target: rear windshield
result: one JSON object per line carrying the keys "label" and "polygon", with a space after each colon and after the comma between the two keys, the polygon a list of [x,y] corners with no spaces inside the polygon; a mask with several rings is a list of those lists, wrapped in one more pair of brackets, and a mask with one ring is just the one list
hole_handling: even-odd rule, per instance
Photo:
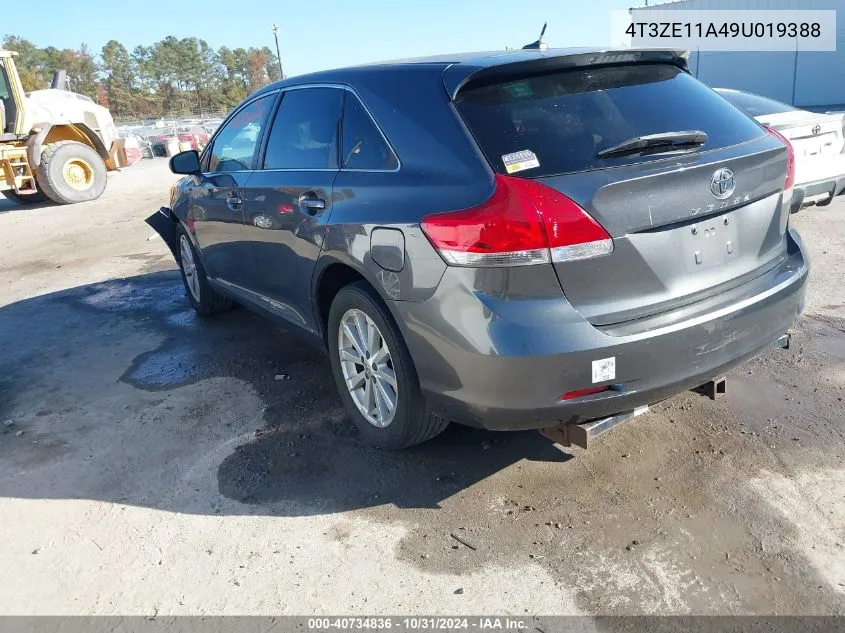
{"label": "rear windshield", "polygon": [[755,117],[788,112],[798,111],[798,109],[782,102],[750,93],[732,90],[717,90],[720,95],[751,116]]}
{"label": "rear windshield", "polygon": [[457,107],[490,163],[498,173],[516,173],[530,178],[630,164],[666,158],[666,154],[631,155],[598,157],[597,153],[638,136],[680,131],[698,130],[707,133],[707,142],[694,151],[706,151],[745,142],[765,134],[763,129],[689,74],[672,65],[655,64],[590,68],[558,72],[462,90],[455,99]]}

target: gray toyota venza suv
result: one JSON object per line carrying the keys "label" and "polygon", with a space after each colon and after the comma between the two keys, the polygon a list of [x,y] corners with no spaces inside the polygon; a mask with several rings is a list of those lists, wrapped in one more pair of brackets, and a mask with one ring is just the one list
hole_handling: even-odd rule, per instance
{"label": "gray toyota venza suv", "polygon": [[201,155],[186,151],[171,158],[171,170],[186,175],[172,190],[171,205],[150,217],[180,264],[189,301],[201,315],[225,310],[235,301],[284,323],[327,348],[338,390],[352,420],[365,438],[384,448],[402,448],[435,436],[451,421],[497,430],[560,428],[635,410],[705,383],[770,346],[789,329],[801,311],[809,264],[798,234],[788,226],[794,159],[790,145],[689,75],[683,51],[577,49],[464,54],[369,65],[294,77],[261,88],[232,112]]}

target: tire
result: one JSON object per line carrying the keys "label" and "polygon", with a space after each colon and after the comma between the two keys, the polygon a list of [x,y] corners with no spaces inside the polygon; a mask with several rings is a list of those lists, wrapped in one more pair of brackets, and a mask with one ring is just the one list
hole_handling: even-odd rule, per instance
{"label": "tire", "polygon": [[39,188],[51,200],[60,204],[78,203],[99,198],[105,189],[107,180],[107,170],[104,162],[94,149],[82,143],[74,141],[59,141],[45,146],[42,152],[40,165],[36,169],[36,178]]}
{"label": "tire", "polygon": [[35,194],[27,194],[21,195],[12,190],[2,191],[3,195],[8,199],[22,205],[43,202],[50,199],[39,189]]}
{"label": "tire", "polygon": [[[418,377],[403,337],[389,312],[375,292],[364,282],[358,282],[342,287],[332,302],[327,325],[329,352],[335,381],[350,418],[366,441],[379,448],[397,450],[423,442],[436,436],[446,428],[449,422],[429,409],[420,390]],[[344,371],[357,373],[359,368],[373,381],[373,389],[377,388],[375,376],[383,376],[385,369],[392,370],[395,380],[395,404],[391,418],[383,427],[364,416],[348,386]],[[364,315],[367,328],[373,323],[387,348],[390,361],[367,368],[350,360],[341,361],[341,348],[360,357],[349,336],[340,332],[345,319],[351,319],[360,314]],[[365,397],[367,387],[358,387],[365,392],[358,397]],[[341,347],[342,336],[346,343]]]}
{"label": "tire", "polygon": [[233,301],[228,297],[216,291],[209,283],[200,257],[185,229],[180,226],[177,235],[178,242],[177,257],[182,279],[190,304],[199,315],[209,315],[226,311],[232,307]]}

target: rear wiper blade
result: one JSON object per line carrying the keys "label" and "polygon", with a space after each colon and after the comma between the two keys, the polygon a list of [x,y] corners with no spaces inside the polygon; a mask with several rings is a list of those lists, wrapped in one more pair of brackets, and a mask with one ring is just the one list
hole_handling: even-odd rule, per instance
{"label": "rear wiper blade", "polygon": [[655,149],[659,151],[672,151],[678,149],[692,148],[705,144],[708,138],[705,132],[697,130],[683,131],[668,132],[634,137],[618,144],[600,151],[595,155],[600,158],[643,152]]}

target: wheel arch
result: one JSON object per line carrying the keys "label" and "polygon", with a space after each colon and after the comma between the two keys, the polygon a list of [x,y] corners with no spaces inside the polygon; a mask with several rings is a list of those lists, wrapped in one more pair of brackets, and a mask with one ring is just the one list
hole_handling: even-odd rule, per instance
{"label": "wheel arch", "polygon": [[320,329],[322,339],[327,345],[327,326],[330,307],[333,299],[341,288],[352,283],[363,281],[369,286],[387,309],[396,322],[396,316],[390,304],[379,285],[368,273],[366,269],[358,264],[353,258],[343,259],[333,256],[324,256],[317,262],[312,282],[312,293],[315,316]]}
{"label": "wheel arch", "polygon": [[53,125],[49,123],[43,123],[36,126],[41,130],[29,140],[28,145],[30,162],[37,167],[41,161],[41,153],[44,145],[60,141],[73,141],[82,143],[94,149],[106,165],[109,171],[115,168],[108,165],[111,160],[109,152],[102,140],[91,128],[84,123],[77,123]]}
{"label": "wheel arch", "polygon": [[30,165],[33,169],[39,166],[41,162],[41,155],[44,144],[53,127],[51,123],[47,122],[42,122],[33,126],[33,130],[37,130],[37,132],[28,138],[26,143],[27,147],[27,154]]}
{"label": "wheel arch", "polygon": [[[444,430],[450,421],[440,411],[431,409],[421,391],[415,360],[407,344],[407,336],[402,323],[397,317],[395,306],[402,301],[387,300],[381,287],[367,276],[366,269],[330,256],[322,258],[320,269],[316,271],[315,305],[321,305],[327,317],[332,305],[333,297],[351,282],[363,283],[374,292],[366,293],[376,305],[378,312],[388,331],[378,325],[383,337],[393,335],[395,345],[387,344],[394,361],[401,360],[402,373],[395,372],[397,385],[400,379],[403,385],[397,392],[399,397],[393,420],[385,427],[374,426],[362,413],[349,391],[343,371],[341,358],[332,342],[327,327],[322,326],[324,344],[329,353],[332,370],[337,388],[351,418],[361,434],[376,446],[389,449],[400,449],[428,440]],[[337,318],[342,317],[343,311],[337,310]],[[338,337],[333,337],[339,347]],[[359,304],[360,300],[350,304]],[[342,309],[349,307],[349,302]]]}

